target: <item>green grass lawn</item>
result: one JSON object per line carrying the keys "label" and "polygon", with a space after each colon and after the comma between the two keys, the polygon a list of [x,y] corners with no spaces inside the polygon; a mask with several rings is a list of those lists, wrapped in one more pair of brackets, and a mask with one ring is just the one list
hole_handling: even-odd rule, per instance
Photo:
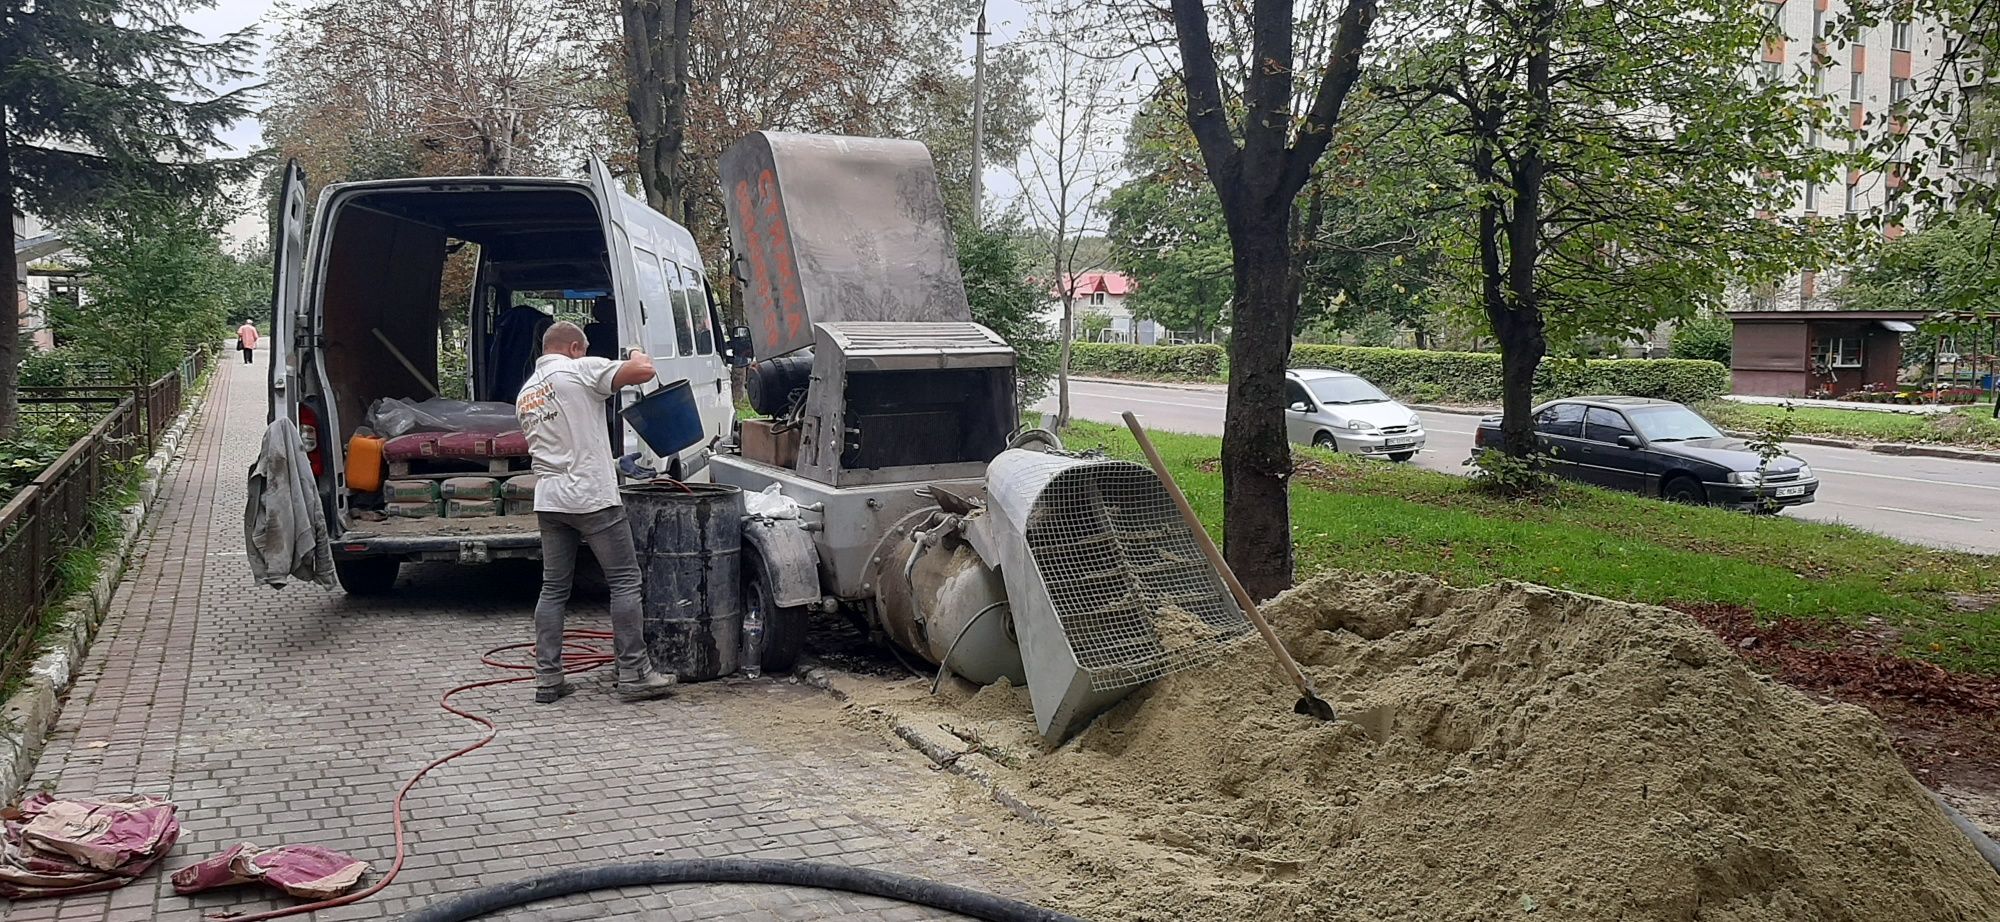
{"label": "green grass lawn", "polygon": [[[1959,408],[1954,412],[1935,416],[1800,406],[1792,412],[1799,434],[1874,441],[1943,444],[1979,448],[2000,449],[2000,421],[1993,420],[1991,403]],[[1728,429],[1754,431],[1786,415],[1783,407],[1743,404],[1726,401],[1708,401],[1699,406],[1699,411],[1718,426]]]}
{"label": "green grass lawn", "polygon": [[[1485,495],[1463,478],[1412,467],[1300,449],[1323,473],[1294,480],[1292,511],[1300,578],[1328,569],[1412,571],[1471,586],[1505,577],[1640,603],[1707,602],[1743,605],[1766,617],[1785,616],[1858,624],[1873,616],[1903,631],[1908,650],[1950,668],[2000,674],[2000,559],[1917,547],[1845,527],[1667,503],[1595,488],[1565,485],[1553,496],[1537,501],[1509,501]],[[1191,502],[1219,540],[1222,503],[1217,438],[1158,433],[1154,440]],[[1101,445],[1113,455],[1145,463],[1124,427],[1076,422],[1066,440],[1073,450]]]}

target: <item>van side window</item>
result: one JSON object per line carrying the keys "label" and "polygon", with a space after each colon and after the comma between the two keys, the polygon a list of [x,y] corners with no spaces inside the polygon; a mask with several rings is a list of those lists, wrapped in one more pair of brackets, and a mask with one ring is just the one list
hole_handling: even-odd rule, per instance
{"label": "van side window", "polygon": [[686,356],[694,354],[694,339],[689,314],[690,293],[680,267],[672,261],[662,258],[662,265],[674,287],[673,293],[674,309],[674,323],[679,355]]}
{"label": "van side window", "polygon": [[683,272],[686,277],[690,294],[690,312],[693,318],[697,354],[712,355],[715,351],[715,338],[711,318],[712,294],[701,273],[693,267],[683,267]]}
{"label": "van side window", "polygon": [[635,249],[633,261],[638,289],[636,299],[642,325],[646,328],[665,330],[671,322],[667,320],[667,313],[671,311],[666,280],[662,278],[659,264]]}

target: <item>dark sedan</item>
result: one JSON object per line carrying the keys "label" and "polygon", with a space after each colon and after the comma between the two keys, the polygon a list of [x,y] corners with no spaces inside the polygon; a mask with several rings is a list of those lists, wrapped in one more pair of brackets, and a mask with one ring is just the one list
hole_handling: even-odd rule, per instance
{"label": "dark sedan", "polygon": [[[1681,404],[1663,400],[1629,397],[1578,397],[1548,402],[1535,409],[1535,430],[1541,450],[1552,455],[1553,470],[1568,479],[1652,495],[1679,502],[1718,505],[1753,511],[1766,511],[1813,502],[1819,482],[1805,461],[1785,453],[1765,462],[1746,441],[1723,434],[1704,418]],[[1482,420],[1475,436],[1476,449],[1501,444],[1500,416],[1489,416]]]}

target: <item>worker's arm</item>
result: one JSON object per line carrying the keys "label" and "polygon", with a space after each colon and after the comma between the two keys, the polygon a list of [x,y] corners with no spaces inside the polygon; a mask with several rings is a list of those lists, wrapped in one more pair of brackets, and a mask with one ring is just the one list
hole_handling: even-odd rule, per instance
{"label": "worker's arm", "polygon": [[614,386],[620,388],[643,384],[654,379],[656,372],[652,359],[644,353],[635,349],[631,351],[626,359],[619,366],[613,378]]}

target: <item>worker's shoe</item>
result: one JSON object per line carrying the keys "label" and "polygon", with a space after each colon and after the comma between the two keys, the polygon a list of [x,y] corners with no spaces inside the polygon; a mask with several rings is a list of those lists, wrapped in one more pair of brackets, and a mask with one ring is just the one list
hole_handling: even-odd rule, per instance
{"label": "worker's shoe", "polygon": [[636,681],[618,681],[615,690],[616,696],[622,700],[633,702],[662,698],[672,694],[678,684],[675,675],[654,672]]}
{"label": "worker's shoe", "polygon": [[535,694],[535,701],[539,704],[551,704],[570,694],[575,690],[575,686],[565,678],[559,684],[549,685],[538,685]]}

